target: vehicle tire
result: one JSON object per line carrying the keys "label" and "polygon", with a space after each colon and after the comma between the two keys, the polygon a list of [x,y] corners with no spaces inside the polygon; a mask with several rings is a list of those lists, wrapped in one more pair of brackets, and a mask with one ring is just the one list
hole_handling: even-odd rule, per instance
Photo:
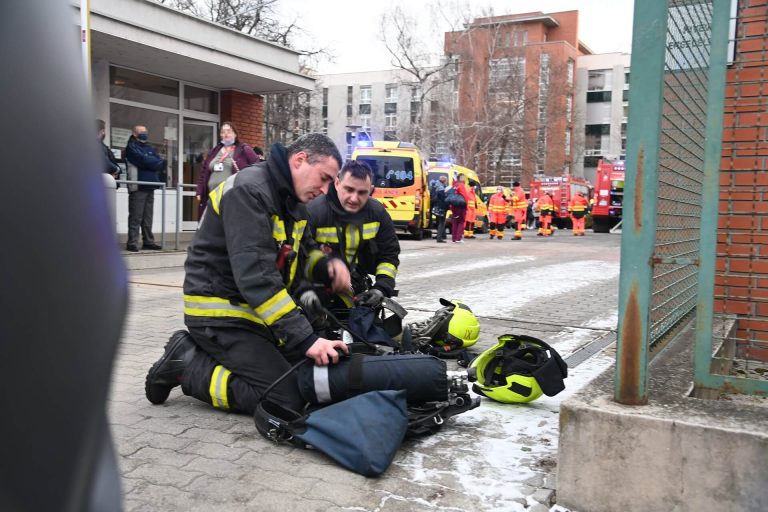
{"label": "vehicle tire", "polygon": [[487,234],[489,231],[489,221],[487,217],[483,217],[482,225],[479,231],[479,233],[483,234]]}
{"label": "vehicle tire", "polygon": [[608,233],[610,229],[610,224],[608,220],[604,218],[598,217],[597,218],[593,217],[592,222],[592,228],[594,233]]}
{"label": "vehicle tire", "polygon": [[433,229],[425,229],[421,232],[423,232],[423,237],[427,239],[431,239],[433,235],[432,230]]}
{"label": "vehicle tire", "polygon": [[411,233],[414,240],[422,240],[424,236],[424,230],[420,228],[415,228]]}

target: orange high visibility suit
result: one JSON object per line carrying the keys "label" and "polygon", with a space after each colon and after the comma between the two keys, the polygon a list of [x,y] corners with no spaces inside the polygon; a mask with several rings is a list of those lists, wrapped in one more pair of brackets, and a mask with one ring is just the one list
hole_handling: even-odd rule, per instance
{"label": "orange high visibility suit", "polygon": [[568,205],[568,211],[570,212],[573,225],[573,236],[584,236],[585,232],[585,218],[589,207],[589,203],[582,193],[577,192],[572,198]]}
{"label": "orange high visibility suit", "polygon": [[467,208],[465,220],[464,238],[475,238],[474,232],[476,212],[476,203],[477,197],[473,186],[467,186],[466,188],[469,195],[469,198],[467,202]]}
{"label": "orange high visibility suit", "polygon": [[509,204],[503,192],[497,192],[489,199],[490,235],[491,240],[495,237],[499,239],[503,239],[504,230],[506,222],[507,210]]}
{"label": "orange high visibility suit", "polygon": [[523,188],[518,186],[513,189],[513,194],[511,200],[512,212],[514,216],[514,220],[516,225],[514,235],[514,239],[518,240],[522,238],[522,229],[526,224],[527,202]]}
{"label": "orange high visibility suit", "polygon": [[548,194],[540,195],[537,205],[537,207],[540,212],[540,227],[538,232],[538,236],[550,236],[552,233],[551,224],[554,211],[554,203],[552,199]]}

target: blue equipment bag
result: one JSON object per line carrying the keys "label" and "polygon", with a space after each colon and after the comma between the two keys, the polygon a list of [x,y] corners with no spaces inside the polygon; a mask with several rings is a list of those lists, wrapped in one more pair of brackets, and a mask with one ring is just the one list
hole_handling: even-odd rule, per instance
{"label": "blue equipment bag", "polygon": [[408,415],[404,391],[385,390],[369,392],[322,408],[303,416],[266,399],[259,403],[254,418],[257,430],[264,436],[277,443],[288,442],[302,448],[313,447],[349,470],[368,477],[378,476],[388,468],[404,438],[408,427]]}

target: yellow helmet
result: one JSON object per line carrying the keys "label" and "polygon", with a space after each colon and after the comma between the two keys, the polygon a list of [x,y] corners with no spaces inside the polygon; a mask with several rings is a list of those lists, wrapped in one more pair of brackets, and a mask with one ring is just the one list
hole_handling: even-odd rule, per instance
{"label": "yellow helmet", "polygon": [[475,344],[479,338],[480,328],[479,321],[468,306],[462,302],[457,300],[448,300],[440,298],[440,302],[450,313],[447,324],[435,335],[432,342],[446,351],[465,349]]}
{"label": "yellow helmet", "polygon": [[469,380],[474,382],[473,390],[477,393],[502,403],[525,403],[535,400],[543,394],[554,396],[565,388],[563,380],[567,375],[567,366],[558,353],[546,343],[530,336],[506,334],[498,337],[498,343],[475,358],[471,363],[468,372]]}

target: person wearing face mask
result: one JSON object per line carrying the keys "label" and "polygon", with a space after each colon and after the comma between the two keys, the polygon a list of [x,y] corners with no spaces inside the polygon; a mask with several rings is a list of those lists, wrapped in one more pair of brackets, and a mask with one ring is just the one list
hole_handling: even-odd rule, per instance
{"label": "person wearing face mask", "polygon": [[203,211],[208,203],[210,191],[214,190],[217,186],[227,178],[242,169],[262,160],[258,156],[250,146],[238,140],[238,134],[234,125],[230,122],[224,122],[221,126],[219,143],[209,152],[203,164],[197,183],[196,197],[199,202],[198,211],[198,218],[202,218]]}
{"label": "person wearing face mask", "polygon": [[[158,186],[150,185],[140,185],[133,187],[129,186],[129,209],[127,250],[131,252],[138,252],[139,230],[141,232],[144,250],[162,250],[161,246],[156,243],[152,232],[154,193]],[[126,147],[125,156],[127,163],[135,167],[137,171],[137,181],[163,183],[165,179],[167,161],[160,156],[149,142],[148,129],[142,125],[136,125],[133,130]]]}
{"label": "person wearing face mask", "polygon": [[[369,165],[363,161],[350,160],[345,163],[327,194],[316,198],[308,204],[309,226],[313,238],[326,253],[343,260],[350,272],[352,288],[348,293],[338,294],[334,297],[327,297],[316,288],[301,293],[300,300],[305,309],[315,313],[321,303],[335,307],[351,307],[356,303],[374,307],[378,306],[384,297],[392,297],[395,293],[395,279],[399,264],[400,247],[393,222],[382,204],[370,198],[373,191],[373,173]],[[375,282],[369,277],[374,276]]]}

